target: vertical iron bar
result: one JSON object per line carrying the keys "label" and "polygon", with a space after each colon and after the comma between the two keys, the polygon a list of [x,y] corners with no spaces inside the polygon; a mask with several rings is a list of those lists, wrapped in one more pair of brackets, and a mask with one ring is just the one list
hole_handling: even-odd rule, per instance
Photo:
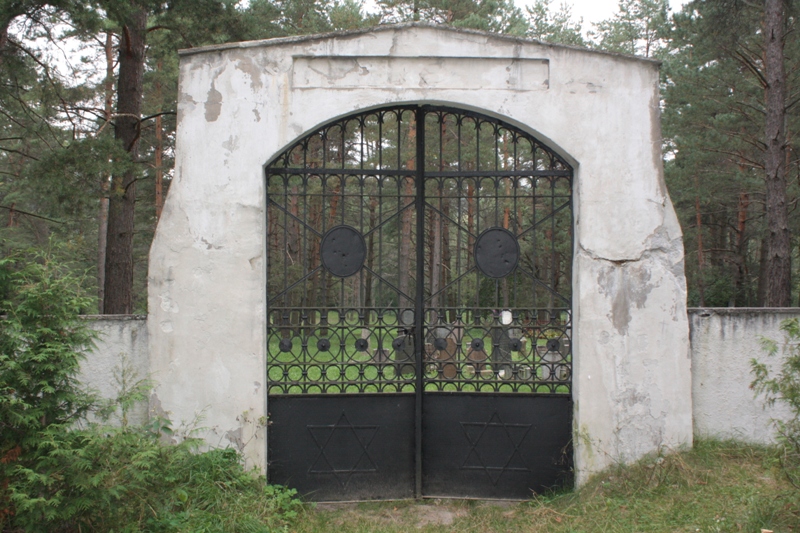
{"label": "vertical iron bar", "polygon": [[424,325],[424,222],[424,191],[425,187],[424,178],[425,156],[425,109],[419,106],[416,111],[416,127],[417,131],[416,144],[416,208],[417,224],[416,237],[417,243],[415,329],[415,350],[416,384],[415,407],[415,498],[422,498],[422,413],[424,388],[423,371]]}
{"label": "vertical iron bar", "polygon": [[[283,245],[285,255],[288,255],[288,239],[289,223],[288,212],[290,208],[289,205],[290,175],[286,175],[283,180],[284,182],[284,194],[283,203],[285,210],[284,209]],[[283,267],[283,281],[284,287],[289,286],[288,269],[288,262],[284,256]],[[286,310],[289,306],[289,297],[288,292],[284,294],[283,311],[283,315],[286,315]],[[286,318],[282,322],[282,326],[286,327]]]}
{"label": "vertical iron bar", "polygon": [[[303,201],[303,251],[304,255],[303,264],[303,277],[306,277],[311,268],[311,259],[309,256],[309,248],[307,230],[309,222],[309,206],[310,202],[308,185],[309,174],[305,172],[301,174],[303,181],[303,189],[302,193]],[[308,309],[311,305],[308,294],[308,288],[309,280],[303,281],[303,303],[304,309],[301,310],[299,333],[302,338],[307,338],[310,331],[308,317]],[[301,358],[304,370],[307,370],[310,363],[307,352],[303,352]]]}
{"label": "vertical iron bar", "polygon": [[[378,174],[378,220],[379,225],[378,238],[378,263],[377,272],[382,272],[383,262],[383,240],[382,235],[383,223],[383,185],[386,175]],[[378,169],[383,172],[383,118],[385,115],[381,113],[378,120],[378,136],[377,140],[378,152]],[[383,284],[379,281],[375,283],[376,294],[373,297],[373,305],[376,309],[376,313],[378,319],[378,323],[381,323],[381,317],[377,310],[383,301],[382,298],[382,290]],[[383,342],[382,337],[380,334],[377,339],[378,345],[378,349],[383,349]]]}

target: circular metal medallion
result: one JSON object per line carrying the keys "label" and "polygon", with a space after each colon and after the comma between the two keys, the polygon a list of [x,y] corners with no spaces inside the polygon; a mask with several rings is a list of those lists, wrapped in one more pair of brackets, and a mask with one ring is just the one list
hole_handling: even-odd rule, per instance
{"label": "circular metal medallion", "polygon": [[474,253],[477,266],[482,273],[491,278],[502,278],[510,274],[517,266],[520,253],[519,244],[515,236],[509,231],[500,227],[494,227],[483,231],[476,240]]}
{"label": "circular metal medallion", "polygon": [[279,344],[279,348],[282,352],[286,353],[291,351],[293,346],[292,340],[287,338],[284,338],[280,340]]}
{"label": "circular metal medallion", "polygon": [[320,247],[321,259],[324,268],[335,276],[344,278],[354,275],[362,268],[366,254],[366,246],[363,236],[354,228],[345,225],[341,225],[332,228],[323,236]]}

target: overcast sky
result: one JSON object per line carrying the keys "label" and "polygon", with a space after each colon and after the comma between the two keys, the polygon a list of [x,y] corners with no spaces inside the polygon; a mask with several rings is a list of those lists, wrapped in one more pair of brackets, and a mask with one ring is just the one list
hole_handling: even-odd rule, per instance
{"label": "overcast sky", "polygon": [[[618,0],[566,0],[566,3],[573,5],[572,11],[574,19],[583,18],[585,26],[589,26],[591,22],[597,22],[611,17],[617,10]],[[669,0],[673,11],[678,11],[687,0]],[[535,1],[519,0],[515,0],[516,5],[522,7]],[[562,0],[553,0],[551,3],[551,8],[556,9],[560,4]]]}

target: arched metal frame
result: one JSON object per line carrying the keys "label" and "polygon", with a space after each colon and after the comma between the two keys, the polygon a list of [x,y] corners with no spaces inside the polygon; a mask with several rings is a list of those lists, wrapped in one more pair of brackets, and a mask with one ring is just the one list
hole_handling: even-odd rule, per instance
{"label": "arched metal frame", "polygon": [[[270,394],[413,391],[413,345],[424,345],[424,378],[426,390],[500,392],[570,393],[570,304],[572,235],[570,165],[530,135],[490,117],[460,110],[427,106],[383,109],[341,119],[301,138],[267,167],[269,248],[268,303],[270,322]],[[355,229],[362,242],[348,250],[365,258],[351,276],[337,276],[320,256],[326,233],[341,226]],[[518,249],[515,267],[505,276],[492,276],[492,262],[502,260],[488,244],[489,238],[504,232],[513,237]],[[425,156],[424,185],[419,187],[416,162]],[[424,112],[425,135],[418,135],[417,112]],[[323,338],[330,338],[332,348],[322,353],[316,345]],[[280,340],[292,338],[291,350],[280,351]],[[416,153],[419,138],[426,141],[423,154]],[[418,337],[404,342],[412,329]]]}
{"label": "arched metal frame", "polygon": [[[267,236],[268,395],[273,406],[276,399],[381,396],[414,396],[416,495],[423,495],[422,477],[437,478],[422,471],[425,406],[437,404],[437,394],[495,396],[504,402],[523,397],[548,397],[569,400],[571,389],[572,168],[564,159],[528,133],[493,117],[448,107],[407,105],[372,110],[343,118],[304,135],[265,167],[267,194]],[[318,454],[307,474],[311,476],[329,471],[344,488],[355,474],[366,476],[379,470],[362,438],[357,439],[370,468],[336,466],[328,459],[327,442],[343,424],[357,433],[343,408],[334,424],[305,426]],[[502,467],[489,466],[486,457],[474,458],[477,446],[467,421],[459,422],[471,451],[460,469],[486,472],[495,489],[501,476],[529,470],[514,464],[516,450]],[[483,427],[497,427],[502,409],[493,403]],[[532,425],[502,423],[514,450],[521,446],[508,428]],[[324,428],[333,428],[327,439],[312,437]],[[361,431],[378,433],[377,425],[364,425]]]}

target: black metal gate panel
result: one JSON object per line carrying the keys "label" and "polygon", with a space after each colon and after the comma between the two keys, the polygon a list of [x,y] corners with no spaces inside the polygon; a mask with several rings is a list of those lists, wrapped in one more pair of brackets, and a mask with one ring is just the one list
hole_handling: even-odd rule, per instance
{"label": "black metal gate panel", "polygon": [[536,492],[571,482],[571,340],[572,169],[563,159],[525,132],[491,117],[437,106],[402,106],[367,112],[329,124],[303,137],[267,166],[268,475],[271,482],[293,486],[313,500],[334,500],[438,497],[525,498]]}

